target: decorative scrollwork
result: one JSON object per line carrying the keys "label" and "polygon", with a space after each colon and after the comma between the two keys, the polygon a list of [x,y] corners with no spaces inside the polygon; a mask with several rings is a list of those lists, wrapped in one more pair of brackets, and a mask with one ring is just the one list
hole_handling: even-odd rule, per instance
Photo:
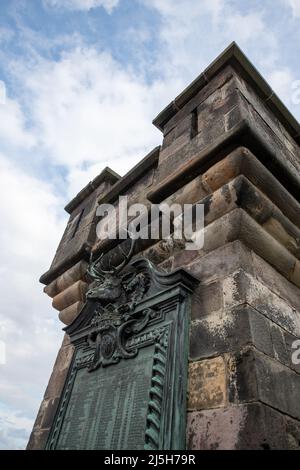
{"label": "decorative scrollwork", "polygon": [[128,359],[137,355],[138,351],[136,347],[127,348],[126,343],[129,338],[143,330],[149,322],[156,314],[155,310],[147,308],[140,312],[129,314],[119,316],[115,312],[107,312],[105,310],[93,319],[94,330],[87,336],[87,341],[90,347],[95,350],[93,357],[88,368],[89,372],[97,369],[101,366],[105,367],[118,362],[122,359]]}
{"label": "decorative scrollwork", "polygon": [[134,357],[139,352],[137,348],[126,349],[126,342],[129,337],[144,328],[150,320],[152,313],[149,309],[136,313],[135,308],[148,290],[150,283],[150,275],[148,269],[131,267],[127,272],[120,274],[132,256],[135,241],[131,239],[131,246],[128,254],[123,253],[125,257],[121,264],[109,270],[104,270],[102,266],[102,255],[95,261],[90,263],[88,270],[89,275],[94,281],[87,294],[87,302],[95,304],[94,314],[90,321],[92,329],[87,338],[87,343],[94,351],[93,359],[90,364],[88,370],[93,371],[102,365],[103,367],[119,362],[122,358],[126,359]]}

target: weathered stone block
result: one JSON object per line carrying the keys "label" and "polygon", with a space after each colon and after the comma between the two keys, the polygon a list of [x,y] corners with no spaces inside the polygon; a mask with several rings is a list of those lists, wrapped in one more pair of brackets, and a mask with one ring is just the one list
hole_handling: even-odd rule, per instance
{"label": "weathered stone block", "polygon": [[291,365],[291,360],[292,350],[288,351],[286,346],[285,339],[284,330],[280,329],[276,325],[272,324],[271,327],[271,335],[273,347],[273,354],[274,358],[283,364],[287,365]]}
{"label": "weathered stone block", "polygon": [[188,404],[188,409],[193,409],[198,410],[222,406],[225,402],[226,398],[226,379],[225,364],[222,357],[218,357],[212,359],[201,361],[193,362],[189,364],[189,381]]}
{"label": "weathered stone block", "polygon": [[244,175],[254,185],[268,197],[295,225],[300,226],[299,213],[299,203],[278,180],[255,156],[250,150],[244,147],[239,147],[224,157],[225,158],[211,166],[202,176],[202,185],[207,189],[208,193],[212,193],[235,178],[239,175]]}
{"label": "weathered stone block", "polygon": [[251,264],[246,270],[249,274],[250,270],[255,277],[263,284],[266,286],[273,292],[283,299],[296,310],[300,312],[300,303],[299,288],[287,279],[272,266],[268,263],[262,258],[253,251],[251,251]]}
{"label": "weathered stone block", "polygon": [[285,427],[285,432],[287,443],[286,447],[283,447],[290,450],[299,450],[300,448],[300,425],[299,421],[297,421],[287,416],[284,417]]}
{"label": "weathered stone block", "polygon": [[84,302],[80,301],[78,301],[60,312],[59,313],[59,319],[66,325],[68,325],[72,323],[78,315],[80,311],[84,304]]}
{"label": "weathered stone block", "polygon": [[60,398],[60,396],[57,396],[57,397],[49,399],[45,401],[45,406],[41,422],[41,428],[44,429],[49,429],[51,426],[54,419],[57,408]]}
{"label": "weathered stone block", "polygon": [[241,212],[240,231],[238,236],[249,247],[278,270],[282,274],[288,279],[291,280],[291,273],[295,265],[296,259],[291,253],[269,234],[244,211],[242,209]]}
{"label": "weathered stone block", "polygon": [[298,260],[296,261],[291,274],[290,277],[291,282],[292,282],[298,286],[300,286],[300,261]]}
{"label": "weathered stone block", "polygon": [[[186,268],[194,273],[200,281],[207,283],[221,279],[240,268],[246,269],[252,273],[252,254],[250,249],[245,246],[241,241],[235,240],[213,250],[203,256],[198,253],[186,267]],[[174,260],[174,267],[178,267],[180,261],[184,258],[175,253]]]}
{"label": "weathered stone block", "polygon": [[270,139],[272,135],[277,139],[273,141],[273,145],[278,142],[281,148],[285,149],[290,166],[292,166],[299,171],[299,146],[295,140],[284,126],[278,120],[272,111],[272,108],[268,107],[267,102],[264,103],[255,91],[243,77],[237,75],[237,83],[239,88],[239,92],[246,102],[250,104],[248,110],[252,115],[257,123],[269,129]]}
{"label": "weathered stone block", "polygon": [[239,402],[260,401],[289,415],[300,420],[300,403],[297,398],[300,385],[300,376],[289,368],[251,348],[247,348],[242,352],[228,360],[231,370],[235,369],[235,373],[231,376],[229,400],[236,403]]}
{"label": "weathered stone block", "polygon": [[73,347],[69,342],[69,337],[65,335],[60,349],[57,356],[50,379],[33,428],[28,444],[27,449],[44,449],[49,434],[50,428],[54,418],[62,391],[64,386],[68,371],[73,355]]}
{"label": "weathered stone block", "polygon": [[198,258],[199,258],[199,254],[197,250],[182,250],[178,253],[175,253],[174,260],[174,267],[184,266],[188,265]]}
{"label": "weathered stone block", "polygon": [[50,429],[33,429],[35,430],[31,433],[29,441],[27,446],[27,450],[40,450],[44,449],[46,444]]}
{"label": "weathered stone block", "polygon": [[238,445],[240,432],[243,429],[247,414],[247,410],[246,407],[232,407],[228,408],[221,408],[214,410],[204,410],[200,412],[188,412],[187,429],[187,448],[190,450],[229,450],[236,449]]}
{"label": "weathered stone block", "polygon": [[193,204],[199,201],[212,192],[206,188],[202,183],[202,176],[200,175],[176,191],[169,197],[162,202],[171,206],[173,203],[180,204]]}
{"label": "weathered stone block", "polygon": [[54,398],[60,394],[63,388],[65,381],[68,369],[70,365],[73,355],[73,346],[69,345],[61,348],[56,359],[50,379],[45,393],[45,398],[49,399],[50,398]]}
{"label": "weathered stone block", "polygon": [[300,336],[300,313],[285,300],[274,293],[267,287],[252,276],[242,270],[238,271],[223,281],[224,303],[224,308],[229,309],[235,306],[246,303],[250,305],[287,331],[296,336]]}
{"label": "weathered stone block", "polygon": [[[169,158],[172,158],[172,163],[174,167],[178,167],[182,162],[186,162],[190,159],[197,153],[214,141],[222,136],[236,125],[241,122],[243,114],[243,106],[238,93],[234,86],[234,72],[228,67],[223,76],[223,83],[220,82],[220,87],[209,94],[204,98],[196,97],[189,103],[185,107],[179,114],[189,116],[197,107],[198,119],[198,134],[193,136],[190,128],[186,130],[184,134],[173,140],[171,144],[161,151],[159,165],[159,179],[164,178],[169,172]],[[174,137],[176,124],[168,123],[168,129],[172,130]],[[230,111],[232,111],[230,121],[228,118]],[[180,116],[176,116],[177,121]]]}
{"label": "weathered stone block", "polygon": [[286,223],[285,217],[277,216],[275,209],[272,213],[270,209],[270,216],[262,225],[265,229],[270,234],[285,247],[298,258],[300,257],[300,250],[299,248],[300,244],[299,229],[298,229],[290,223]]}
{"label": "weathered stone block", "polygon": [[[242,241],[247,246],[272,265],[282,274],[288,279],[295,282],[291,275],[295,265],[296,259],[291,253],[269,234],[242,209],[237,208],[206,226],[204,230],[204,246],[199,252],[199,258],[223,245],[238,239]],[[188,267],[192,270],[197,267],[195,262]]]}
{"label": "weathered stone block", "polygon": [[[259,224],[274,238],[297,258],[300,258],[300,229],[286,217],[282,211],[274,204],[253,184],[243,175],[239,175],[229,182],[223,185],[211,194],[198,201],[199,204],[203,204],[205,216],[204,221],[207,226],[229,212],[237,208],[241,208],[253,219]],[[251,223],[246,219],[246,223]]]}
{"label": "weathered stone block", "polygon": [[300,423],[263,404],[256,403],[248,404],[197,412],[192,412],[188,413],[187,431],[187,448],[191,450],[247,450],[300,449],[300,443],[299,436],[300,430]]}
{"label": "weathered stone block", "polygon": [[223,354],[229,352],[238,351],[248,344],[252,344],[259,350],[273,357],[273,348],[271,334],[271,323],[261,314],[246,304],[220,314],[212,314],[202,319],[192,322],[191,326],[190,343],[190,356],[192,360],[197,360]]}
{"label": "weathered stone block", "polygon": [[73,304],[79,301],[85,301],[85,294],[88,288],[88,284],[80,280],[79,280],[53,298],[52,306],[57,310],[61,311]]}
{"label": "weathered stone block", "polygon": [[215,281],[208,284],[203,284],[195,290],[192,300],[192,319],[197,319],[216,312],[221,312],[223,308],[223,291],[221,282]]}
{"label": "weathered stone block", "polygon": [[73,266],[66,271],[60,276],[51,283],[44,288],[44,292],[52,298],[70,286],[74,283],[79,280],[84,280],[85,278],[87,268],[88,264],[86,261],[81,260]]}

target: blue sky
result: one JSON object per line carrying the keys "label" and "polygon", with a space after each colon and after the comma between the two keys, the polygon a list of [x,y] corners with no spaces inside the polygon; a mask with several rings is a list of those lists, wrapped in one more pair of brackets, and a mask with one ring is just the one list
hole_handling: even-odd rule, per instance
{"label": "blue sky", "polygon": [[0,5],[0,213],[1,220],[0,247],[1,306],[0,311],[0,341],[5,344],[6,360],[0,367],[0,448],[24,448],[48,379],[62,336],[57,314],[51,307],[51,301],[42,291],[38,278],[49,266],[66,222],[63,205],[107,165],[122,175],[161,141],[161,133],[151,125],[152,119],[232,41],[236,41],[297,118],[300,119],[300,99],[295,99],[295,90],[300,89],[300,0],[229,1],[225,0],[1,0]]}

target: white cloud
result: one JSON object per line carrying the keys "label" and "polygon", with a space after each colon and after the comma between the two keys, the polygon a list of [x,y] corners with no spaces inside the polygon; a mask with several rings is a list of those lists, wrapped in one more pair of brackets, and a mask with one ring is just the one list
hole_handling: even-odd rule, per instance
{"label": "white cloud", "polygon": [[296,18],[300,18],[300,0],[285,0],[289,5],[292,9],[293,17]]}
{"label": "white cloud", "polygon": [[[63,202],[54,196],[52,187],[23,172],[7,157],[0,153],[0,173],[1,177],[0,192],[1,203],[0,208],[1,231],[0,236],[0,275],[1,295],[0,318],[0,339],[5,343],[6,357],[5,364],[0,365],[1,380],[0,384],[0,412],[4,428],[0,434],[0,448],[19,446],[24,447],[47,382],[51,368],[62,338],[61,325],[57,318],[57,314],[51,307],[50,299],[46,297],[38,281],[39,277],[48,267],[62,232],[65,222],[58,217]],[[1,403],[5,403],[8,413],[18,419],[5,418],[1,408]],[[16,436],[23,429],[23,435]]]}
{"label": "white cloud", "polygon": [[280,68],[282,69],[277,69],[271,72],[267,78],[271,86],[279,97],[290,107],[292,106],[292,99],[294,91],[293,88],[293,83],[295,82],[295,78],[292,72],[287,68]]}
{"label": "white cloud", "polygon": [[177,0],[175,4],[172,0],[138,0],[151,9],[155,9],[161,17],[161,26],[158,33],[163,44],[158,62],[158,67],[166,71],[169,77],[176,76],[186,77],[187,83],[198,75],[230,42],[235,41],[248,53],[254,50],[256,59],[258,65],[273,67],[277,57],[278,45],[276,37],[267,23],[264,10],[255,8],[246,11],[242,8],[238,8],[233,2],[226,0],[205,0],[198,2],[191,0]]}
{"label": "white cloud", "polygon": [[15,450],[23,449],[28,435],[32,426],[32,420],[29,419],[23,416],[18,412],[9,408],[0,405],[0,450],[10,449]]}
{"label": "white cloud", "polygon": [[[117,172],[124,173],[161,141],[161,135],[151,123],[152,119],[183,85],[182,81],[178,85],[178,80],[155,81],[151,84],[145,83],[142,78],[123,68],[107,53],[100,53],[91,48],[80,47],[63,55],[57,62],[41,59],[35,65],[24,63],[11,67],[16,77],[21,77],[20,84],[22,99],[26,98],[30,111],[31,129],[43,154],[54,163],[65,166],[70,173],[83,175],[93,165],[98,164],[99,171],[108,164]],[[81,178],[77,187],[72,186],[70,196],[88,181]]]}
{"label": "white cloud", "polygon": [[4,105],[6,101],[6,88],[5,84],[1,79],[0,82],[0,105]]}
{"label": "white cloud", "polygon": [[[262,12],[242,13],[234,9],[224,0],[204,1],[200,3],[189,0],[178,0],[175,7],[171,0],[139,0],[151,8],[155,8],[161,16],[161,26],[158,32],[162,46],[153,71],[159,70],[159,79],[150,83],[130,69],[124,69],[108,52],[100,52],[83,44],[65,53],[56,62],[36,56],[35,63],[25,61],[9,67],[20,80],[21,99],[26,98],[32,125],[31,134],[35,139],[41,154],[53,163],[65,166],[68,171],[68,194],[70,198],[90,179],[92,170],[100,171],[107,164],[122,175],[155,145],[161,142],[161,136],[151,124],[152,118],[192,80],[233,38],[248,49],[252,43],[258,57],[268,72],[273,71],[276,60],[277,42],[264,21]],[[212,28],[212,39],[199,55],[199,47],[205,35],[205,28]]]}
{"label": "white cloud", "polygon": [[108,13],[112,12],[114,8],[116,8],[119,3],[119,0],[44,0],[45,5],[47,6],[59,8],[64,8],[72,10],[88,10],[99,7],[103,7]]}
{"label": "white cloud", "polygon": [[1,145],[8,144],[13,147],[27,149],[29,149],[33,147],[35,143],[35,138],[26,128],[25,118],[19,103],[15,100],[9,99],[6,95],[5,86],[2,81],[2,85],[0,82],[0,91],[2,99],[0,103],[0,120],[1,124],[0,129],[0,135]]}
{"label": "white cloud", "polygon": [[[267,27],[262,18],[261,14],[255,12],[245,14],[245,13],[236,12],[231,15],[226,15],[226,22],[223,28],[229,27],[229,31],[234,33],[237,39],[235,39],[241,43],[245,43],[250,40],[259,36],[265,36],[266,31]],[[268,33],[266,36],[268,37]]]}
{"label": "white cloud", "polygon": [[54,195],[54,188],[48,184],[24,173],[12,162],[0,152],[0,171],[1,177],[0,198],[3,202],[0,207],[0,217],[2,227],[7,227],[5,231],[1,230],[0,237],[1,243],[0,247],[2,258],[9,260],[9,256],[15,254],[17,259],[23,263],[27,260],[35,260],[40,268],[42,259],[49,255],[49,251],[53,246],[53,238],[57,238],[58,230],[63,226],[57,227],[57,218],[61,208],[62,200]]}

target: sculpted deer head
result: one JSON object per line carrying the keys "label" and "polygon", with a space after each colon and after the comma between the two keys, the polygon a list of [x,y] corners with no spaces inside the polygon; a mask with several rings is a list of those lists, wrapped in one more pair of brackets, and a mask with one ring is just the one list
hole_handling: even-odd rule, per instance
{"label": "sculpted deer head", "polygon": [[111,303],[115,301],[121,302],[126,301],[126,295],[122,283],[122,278],[119,274],[129,261],[132,256],[134,248],[135,240],[130,237],[131,245],[128,254],[125,254],[121,247],[119,247],[124,257],[123,261],[117,266],[113,267],[109,270],[104,270],[101,265],[102,264],[103,252],[97,260],[93,262],[91,261],[87,271],[89,275],[94,281],[94,286],[89,289],[87,293],[87,298],[100,300],[104,303]]}

